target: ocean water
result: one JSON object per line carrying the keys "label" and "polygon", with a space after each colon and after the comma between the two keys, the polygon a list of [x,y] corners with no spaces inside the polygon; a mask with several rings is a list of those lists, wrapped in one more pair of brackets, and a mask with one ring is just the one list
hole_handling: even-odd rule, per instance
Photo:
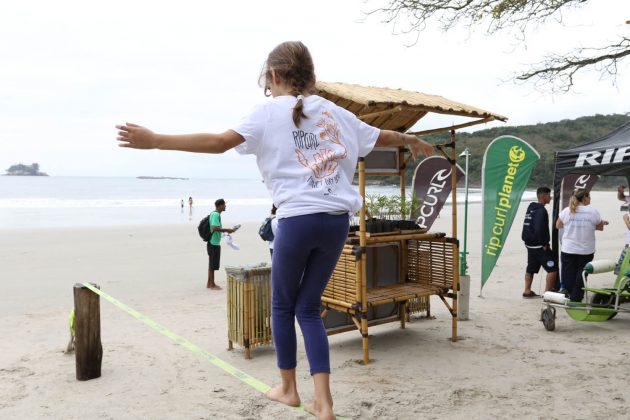
{"label": "ocean water", "polygon": [[[271,202],[265,186],[260,180],[206,179],[190,179],[186,180],[91,177],[15,177],[1,176],[0,181],[0,228],[80,227],[95,226],[174,224],[194,224],[214,208],[214,201],[218,198],[225,198],[228,210],[224,214],[224,222],[235,224],[258,219],[266,215],[271,207]],[[193,198],[192,210],[188,204],[188,196]],[[180,204],[184,199],[184,209]]]}
{"label": "ocean water", "polygon": [[[268,215],[272,202],[265,186],[260,179],[190,179],[186,180],[91,177],[16,177],[0,176],[0,229],[8,229],[135,225],[192,224],[196,225],[200,219],[214,209],[214,201],[218,198],[225,198],[228,208],[222,217],[225,225],[261,221]],[[369,186],[366,194],[379,194],[396,195],[400,193],[397,186]],[[469,203],[481,202],[480,189],[469,189]],[[458,189],[458,202],[462,203],[464,199],[463,191]],[[188,205],[188,197],[193,197],[192,210]],[[184,199],[184,209],[180,204]]]}

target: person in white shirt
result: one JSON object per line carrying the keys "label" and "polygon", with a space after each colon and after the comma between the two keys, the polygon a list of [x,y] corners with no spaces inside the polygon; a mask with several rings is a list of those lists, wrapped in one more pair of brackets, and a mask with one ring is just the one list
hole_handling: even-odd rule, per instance
{"label": "person in white shirt", "polygon": [[296,318],[301,328],[314,385],[314,402],[304,407],[320,419],[334,419],[329,381],[330,369],[328,340],[320,314],[321,296],[338,260],[348,235],[349,216],[359,210],[362,199],[352,184],[358,158],[366,156],[374,146],[408,146],[415,159],[418,153],[431,155],[434,147],[415,136],[371,127],[346,110],[323,98],[313,94],[315,76],[312,58],[306,46],[300,42],[285,42],[274,48],[268,56],[260,78],[265,94],[273,98],[255,109],[234,128],[218,134],[163,135],[134,124],[118,125],[120,146],[143,149],[176,150],[207,153],[222,153],[234,148],[240,153],[255,155],[259,170],[277,207],[278,229],[274,244],[272,276],[272,329],[282,384],[266,392],[269,399],[293,406],[301,404],[296,382],[297,351],[295,325]]}
{"label": "person in white shirt", "polygon": [[591,200],[589,192],[583,189],[577,189],[572,195],[569,206],[561,211],[556,222],[556,229],[563,229],[561,244],[561,280],[570,295],[570,300],[574,302],[581,302],[584,295],[582,288],[584,287],[582,272],[585,265],[593,260],[595,249],[595,230],[601,230],[609,223],[602,219],[598,211],[590,206]]}

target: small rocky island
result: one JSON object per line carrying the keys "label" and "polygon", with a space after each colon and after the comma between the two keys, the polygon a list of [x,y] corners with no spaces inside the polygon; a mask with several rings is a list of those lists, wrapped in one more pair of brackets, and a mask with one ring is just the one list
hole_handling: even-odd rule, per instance
{"label": "small rocky island", "polygon": [[30,165],[19,164],[13,165],[6,170],[6,174],[3,176],[47,176],[49,175],[43,172],[40,172],[40,168],[38,163],[34,163]]}

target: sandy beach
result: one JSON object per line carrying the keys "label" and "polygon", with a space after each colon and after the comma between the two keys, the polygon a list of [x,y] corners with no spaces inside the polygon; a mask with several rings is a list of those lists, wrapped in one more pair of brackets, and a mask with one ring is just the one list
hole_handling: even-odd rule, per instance
{"label": "sandy beach", "polygon": [[[73,284],[87,281],[99,284],[102,290],[211,353],[267,384],[277,383],[274,350],[270,347],[253,349],[253,358],[246,361],[240,348],[227,352],[226,294],[205,289],[207,262],[205,247],[192,224],[180,226],[133,226],[129,227],[0,231],[0,418],[129,419],[286,419],[312,418],[302,412],[267,401],[262,395],[184,347],[177,345],[108,302],[101,299],[101,322],[104,353],[101,378],[84,382],[75,380],[75,356],[62,354],[68,339],[67,319],[73,304]],[[469,206],[468,258],[471,278],[470,319],[459,323],[459,342],[450,342],[450,316],[439,299],[431,300],[433,319],[414,319],[403,331],[394,323],[370,328],[370,365],[361,365],[361,337],[357,331],[330,336],[333,393],[336,414],[354,419],[383,419],[628,418],[630,397],[626,363],[630,350],[630,316],[621,314],[611,321],[599,323],[576,322],[559,310],[554,332],[547,332],[539,320],[541,300],[521,298],[526,255],[520,236],[522,219],[527,203],[522,204],[501,257],[480,299],[479,293],[481,205]],[[593,192],[592,204],[611,225],[597,235],[596,259],[616,259],[625,241],[625,228],[614,192]],[[245,224],[235,236],[240,252],[223,247],[222,266],[269,262],[268,246],[257,236],[258,224]],[[312,398],[312,386],[301,341],[298,350],[298,378],[303,401]],[[450,207],[445,207],[433,230],[450,233]],[[592,285],[612,285],[613,273],[590,276]],[[543,273],[534,277],[534,291],[541,293]],[[219,286],[226,285],[224,269],[217,273]],[[236,224],[227,211],[223,217],[224,225]],[[463,227],[463,207],[459,207],[460,235]]]}

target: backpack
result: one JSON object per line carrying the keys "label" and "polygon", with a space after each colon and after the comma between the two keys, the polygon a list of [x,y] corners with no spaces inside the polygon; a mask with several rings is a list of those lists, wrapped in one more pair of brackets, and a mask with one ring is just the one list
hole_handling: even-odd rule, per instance
{"label": "backpack", "polygon": [[198,225],[198,230],[199,234],[203,241],[208,242],[211,238],[213,232],[211,232],[209,220],[210,215],[206,216],[202,219],[201,220]]}
{"label": "backpack", "polygon": [[274,239],[274,235],[272,230],[271,223],[274,217],[267,217],[263,222],[260,227],[258,233],[262,240],[267,241],[273,241]]}

